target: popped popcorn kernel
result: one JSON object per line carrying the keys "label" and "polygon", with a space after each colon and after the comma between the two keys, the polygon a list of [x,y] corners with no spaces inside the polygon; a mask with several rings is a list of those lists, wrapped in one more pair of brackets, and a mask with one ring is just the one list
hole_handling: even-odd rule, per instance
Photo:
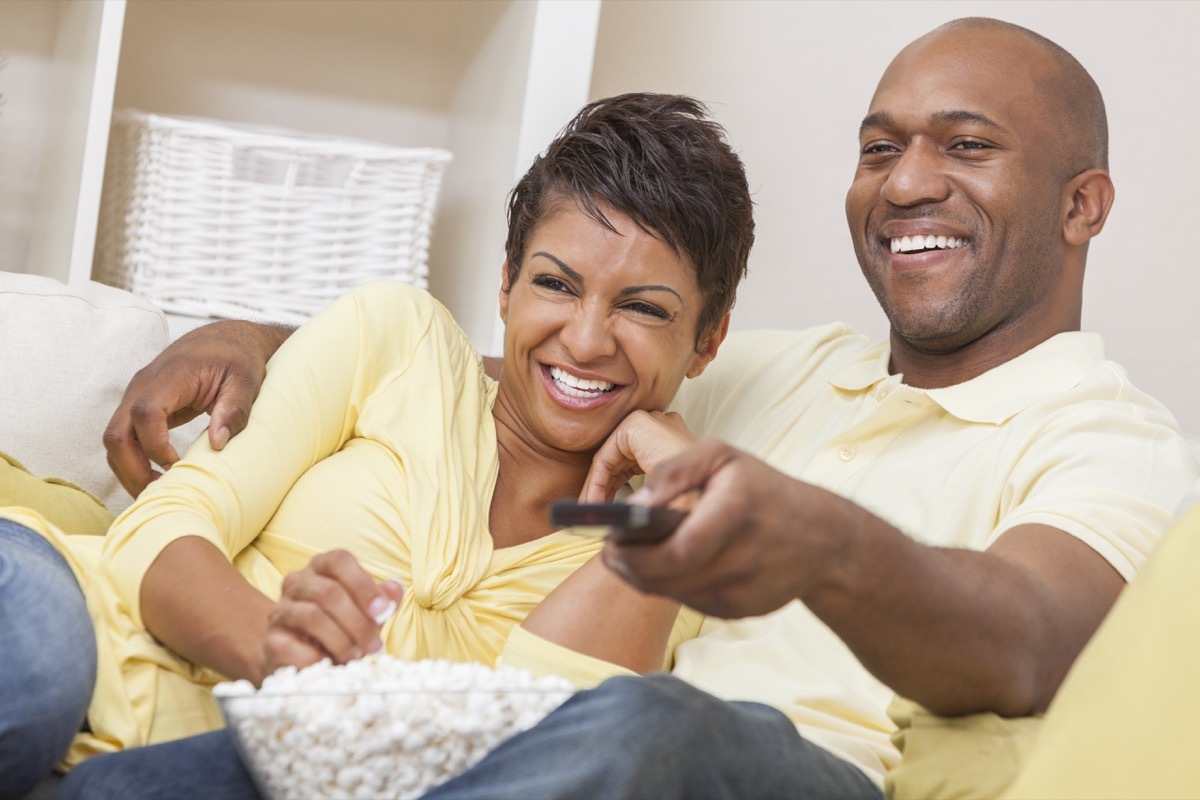
{"label": "popped popcorn kernel", "polygon": [[220,683],[213,689],[250,771],[264,793],[274,800],[330,800],[348,798],[415,798],[472,766],[503,740],[534,725],[573,693],[571,682],[558,677],[538,677],[524,670],[435,659],[408,661],[382,653],[339,666],[326,660],[302,669],[285,666],[266,678],[258,691],[247,681]]}

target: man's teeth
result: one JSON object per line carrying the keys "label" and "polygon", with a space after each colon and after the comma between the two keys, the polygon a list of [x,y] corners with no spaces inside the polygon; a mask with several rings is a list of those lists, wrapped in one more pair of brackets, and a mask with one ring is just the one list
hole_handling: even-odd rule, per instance
{"label": "man's teeth", "polygon": [[582,379],[567,372],[557,367],[551,366],[549,371],[558,388],[569,396],[580,397],[591,397],[609,391],[614,388],[615,384],[603,381]]}
{"label": "man's teeth", "polygon": [[901,238],[891,238],[890,243],[891,252],[895,253],[934,249],[954,249],[967,245],[967,240],[961,238],[929,235],[923,236],[918,235],[914,236],[905,236]]}

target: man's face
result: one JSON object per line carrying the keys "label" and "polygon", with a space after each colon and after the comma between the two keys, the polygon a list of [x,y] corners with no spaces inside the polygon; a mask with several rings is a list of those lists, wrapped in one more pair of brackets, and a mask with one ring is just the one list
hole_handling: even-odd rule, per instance
{"label": "man's face", "polygon": [[1021,37],[976,30],[952,30],[921,39],[900,54],[882,78],[861,129],[859,163],[845,206],[859,264],[891,323],[893,336],[924,353],[955,352],[992,332],[1020,334],[1022,324],[1034,325],[1063,282],[1062,187],[1066,180],[1052,133],[1053,103],[1040,91],[1054,68],[1048,56]]}

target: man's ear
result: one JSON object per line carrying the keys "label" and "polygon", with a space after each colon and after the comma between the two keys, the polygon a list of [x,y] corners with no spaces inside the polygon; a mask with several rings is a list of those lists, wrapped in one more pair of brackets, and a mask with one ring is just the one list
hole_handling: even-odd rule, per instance
{"label": "man's ear", "polygon": [[502,322],[507,323],[507,317],[508,301],[511,288],[509,280],[508,260],[506,259],[502,262],[501,273],[501,285],[499,295],[499,312]]}
{"label": "man's ear", "polygon": [[726,313],[721,319],[716,328],[698,343],[696,354],[692,363],[686,374],[686,378],[694,378],[700,375],[716,355],[728,332],[730,321],[730,314]]}
{"label": "man's ear", "polygon": [[1107,171],[1092,168],[1076,176],[1065,187],[1063,197],[1065,212],[1063,231],[1064,239],[1068,245],[1083,245],[1100,233],[1103,228],[1115,197],[1115,188]]}

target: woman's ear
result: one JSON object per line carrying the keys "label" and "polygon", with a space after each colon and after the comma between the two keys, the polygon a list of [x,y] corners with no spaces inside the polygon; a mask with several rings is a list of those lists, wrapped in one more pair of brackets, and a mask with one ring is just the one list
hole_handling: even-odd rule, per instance
{"label": "woman's ear", "polygon": [[1115,189],[1108,173],[1100,169],[1092,169],[1075,176],[1066,186],[1064,192],[1065,214],[1063,232],[1064,239],[1068,245],[1083,245],[1101,232],[1115,198]]}
{"label": "woman's ear", "polygon": [[686,378],[695,378],[701,374],[716,355],[728,332],[730,321],[730,314],[726,313],[722,317],[717,326],[698,343],[694,359],[686,374]]}
{"label": "woman's ear", "polygon": [[508,260],[506,259],[502,262],[501,273],[501,285],[499,293],[499,312],[502,322],[507,323],[507,317],[508,301],[511,288],[509,279]]}

